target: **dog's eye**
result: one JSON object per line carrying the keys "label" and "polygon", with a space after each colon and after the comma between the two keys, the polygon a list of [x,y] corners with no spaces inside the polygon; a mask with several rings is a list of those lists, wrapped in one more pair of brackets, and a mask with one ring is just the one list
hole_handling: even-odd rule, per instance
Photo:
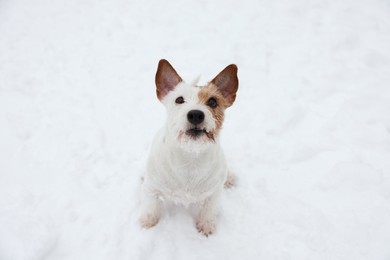
{"label": "dog's eye", "polygon": [[218,104],[215,98],[211,98],[207,101],[206,105],[207,105],[212,108],[218,107],[217,106]]}
{"label": "dog's eye", "polygon": [[180,97],[178,97],[175,101],[176,104],[183,104],[184,103],[184,99],[181,95]]}

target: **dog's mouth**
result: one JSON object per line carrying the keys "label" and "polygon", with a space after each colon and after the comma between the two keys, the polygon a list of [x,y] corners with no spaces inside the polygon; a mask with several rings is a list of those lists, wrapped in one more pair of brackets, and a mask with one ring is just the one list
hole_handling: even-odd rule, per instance
{"label": "dog's mouth", "polygon": [[193,127],[195,128],[191,128],[186,131],[186,134],[194,138],[196,138],[203,135],[203,134],[207,134],[207,131],[204,129],[199,128],[197,127]]}
{"label": "dog's mouth", "polygon": [[190,137],[194,139],[198,139],[200,137],[205,135],[206,137],[212,141],[214,141],[214,136],[212,132],[208,132],[206,129],[197,127],[194,127],[187,130],[186,130],[185,134]]}

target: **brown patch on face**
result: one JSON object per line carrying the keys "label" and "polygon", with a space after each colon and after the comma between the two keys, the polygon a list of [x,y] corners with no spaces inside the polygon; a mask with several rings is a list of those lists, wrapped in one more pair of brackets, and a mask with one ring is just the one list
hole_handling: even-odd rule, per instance
{"label": "brown patch on face", "polygon": [[[214,140],[216,135],[218,135],[219,132],[222,127],[223,122],[224,118],[224,112],[226,108],[230,106],[229,102],[224,97],[220,91],[218,90],[217,86],[212,83],[209,83],[208,85],[204,87],[199,91],[198,96],[200,103],[208,106],[208,109],[211,113],[215,121],[216,125],[215,129],[207,135],[210,139]],[[216,99],[217,105],[218,106],[212,107],[207,105],[208,101],[212,98]]]}

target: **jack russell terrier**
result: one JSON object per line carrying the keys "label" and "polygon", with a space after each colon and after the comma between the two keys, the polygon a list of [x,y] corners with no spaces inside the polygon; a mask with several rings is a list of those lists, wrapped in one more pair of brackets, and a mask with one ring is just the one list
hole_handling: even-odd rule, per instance
{"label": "jack russell terrier", "polygon": [[161,59],[159,63],[155,78],[157,98],[165,105],[167,112],[167,119],[165,127],[158,132],[153,142],[147,165],[146,173],[143,179],[144,207],[140,220],[141,227],[150,228],[157,224],[162,213],[164,205],[164,200],[169,200],[177,204],[187,206],[194,203],[200,205],[200,211],[196,221],[196,229],[207,237],[215,231],[216,221],[218,210],[218,200],[224,187],[231,187],[234,182],[234,176],[229,174],[225,158],[219,142],[219,135],[223,122],[225,109],[231,106],[235,100],[238,87],[237,66],[233,64],[229,65],[216,76],[210,83],[203,87],[185,83],[167,60]]}

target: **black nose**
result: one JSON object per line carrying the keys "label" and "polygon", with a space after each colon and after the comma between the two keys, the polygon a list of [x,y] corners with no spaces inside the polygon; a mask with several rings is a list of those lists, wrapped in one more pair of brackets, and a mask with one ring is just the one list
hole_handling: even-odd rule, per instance
{"label": "black nose", "polygon": [[199,124],[203,122],[205,116],[203,112],[199,110],[192,110],[188,112],[187,117],[188,121],[193,124],[195,125]]}

